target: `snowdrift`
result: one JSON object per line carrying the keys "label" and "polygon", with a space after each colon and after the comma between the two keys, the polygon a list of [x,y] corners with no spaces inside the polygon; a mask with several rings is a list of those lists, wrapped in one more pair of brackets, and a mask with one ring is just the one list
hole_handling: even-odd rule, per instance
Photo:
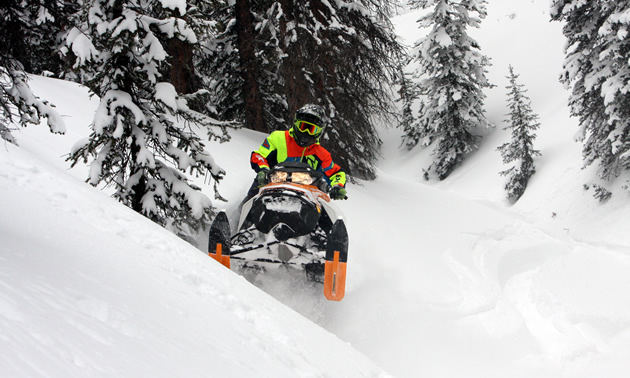
{"label": "snowdrift", "polygon": [[4,376],[198,376],[236,377],[257,376],[387,376],[384,372],[346,343],[280,303],[190,245],[93,188],[20,148],[6,143],[0,151],[0,194],[1,201],[0,238],[0,374]]}

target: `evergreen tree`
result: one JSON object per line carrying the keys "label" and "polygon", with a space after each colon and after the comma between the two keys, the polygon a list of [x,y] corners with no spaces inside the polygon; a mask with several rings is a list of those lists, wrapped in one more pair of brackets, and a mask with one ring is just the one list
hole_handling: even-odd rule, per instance
{"label": "evergreen tree", "polygon": [[292,111],[305,103],[318,103],[324,107],[333,123],[322,142],[345,169],[357,178],[371,179],[375,177],[374,163],[378,155],[381,142],[376,131],[375,122],[391,116],[395,111],[391,86],[399,78],[402,49],[396,40],[389,18],[393,1],[366,1],[330,2],[318,0],[281,2],[279,32],[283,59],[279,62],[280,74],[286,93],[289,115],[285,120],[292,123]]}
{"label": "evergreen tree", "polygon": [[282,105],[284,100],[270,102],[269,97],[276,98],[272,92],[263,88],[264,75],[270,76],[260,65],[269,58],[269,53],[262,53],[275,44],[273,40],[266,40],[261,36],[269,23],[262,21],[261,17],[269,6],[267,2],[255,2],[243,0],[237,2],[217,1],[213,10],[209,14],[209,18],[216,22],[213,43],[209,45],[208,59],[202,63],[200,68],[205,75],[211,78],[209,85],[218,116],[225,120],[232,119],[240,121],[247,128],[265,133],[273,130],[266,121],[270,116],[270,112],[278,103]]}
{"label": "evergreen tree", "polygon": [[[131,208],[181,235],[186,235],[208,223],[213,212],[210,200],[191,184],[183,172],[199,175],[209,173],[217,182],[224,173],[205,149],[196,133],[200,127],[207,128],[213,137],[226,137],[225,128],[212,119],[190,109],[185,99],[177,93],[172,84],[162,80],[171,72],[164,41],[176,38],[186,43],[197,44],[196,36],[181,15],[185,15],[186,9],[165,9],[160,1],[146,0],[94,0],[83,10],[84,30],[73,29],[68,36],[68,44],[77,57],[76,65],[88,79],[86,84],[101,100],[92,125],[93,130],[88,140],[75,146],[69,159],[74,163],[91,160],[88,182],[93,185],[103,184],[116,186],[114,197]],[[221,128],[222,135],[215,135],[211,130]]]}
{"label": "evergreen tree", "polygon": [[220,24],[223,32],[216,50],[216,61],[238,69],[239,75],[224,69],[214,83],[217,89],[219,113],[243,118],[246,127],[265,132],[287,128],[292,124],[294,111],[306,103],[316,103],[325,108],[332,123],[322,141],[338,162],[353,176],[372,179],[375,175],[373,165],[378,155],[380,140],[375,130],[375,121],[395,115],[391,83],[398,78],[402,49],[396,40],[389,17],[393,2],[388,0],[330,2],[319,0],[289,0],[258,2],[244,0],[224,9],[221,13]]}
{"label": "evergreen tree", "polygon": [[402,116],[401,121],[397,126],[403,129],[403,135],[406,136],[403,142],[407,142],[407,148],[413,148],[419,142],[415,139],[418,131],[413,109],[414,104],[418,103],[418,101],[420,94],[420,88],[411,75],[405,73],[401,75],[401,80],[399,84],[399,96],[398,101],[402,103]]}
{"label": "evergreen tree", "polygon": [[55,133],[65,133],[65,124],[59,115],[48,101],[37,98],[32,92],[28,84],[27,72],[32,72],[33,63],[30,43],[35,40],[34,35],[44,35],[46,20],[52,20],[48,8],[58,4],[53,1],[41,1],[25,2],[17,0],[7,0],[0,3],[0,57],[0,137],[5,140],[16,143],[11,133],[12,124],[16,123],[22,126],[30,124],[39,124],[42,118],[46,118],[51,131]]}
{"label": "evergreen tree", "polygon": [[[433,9],[418,21],[420,28],[432,28],[427,36],[416,43],[417,54],[415,58],[420,67],[416,72],[416,76],[421,78],[421,111],[415,123],[415,127],[409,129],[403,137],[409,149],[419,144],[423,146],[434,145],[434,160],[431,166],[426,170],[427,174],[433,167],[439,179],[443,181],[464,160],[465,156],[477,148],[481,137],[472,131],[476,128],[486,128],[491,127],[485,117],[483,106],[484,96],[482,89],[493,86],[486,79],[486,67],[490,65],[488,58],[479,53],[479,44],[466,33],[467,26],[477,27],[486,15],[486,0],[413,0],[409,3],[416,8]],[[478,13],[478,17],[471,17],[472,12]]]}
{"label": "evergreen tree", "polygon": [[40,75],[44,74],[69,80],[76,79],[71,69],[71,60],[66,59],[61,51],[64,45],[64,37],[67,30],[71,27],[72,17],[79,10],[81,2],[77,0],[30,0],[30,12],[34,21],[34,25],[28,31],[25,36],[25,42],[27,46],[24,62],[27,72]]}
{"label": "evergreen tree", "polygon": [[533,113],[529,99],[525,94],[524,85],[516,83],[519,75],[515,74],[511,65],[508,78],[511,84],[505,88],[510,89],[508,103],[510,111],[508,119],[504,121],[508,123],[504,130],[512,129],[512,139],[510,143],[505,143],[497,149],[501,154],[504,163],[516,163],[511,167],[499,174],[509,177],[505,187],[507,193],[507,197],[515,202],[524,194],[530,177],[535,173],[535,169],[533,157],[541,155],[539,151],[533,148],[533,142],[536,136],[533,132],[539,128],[540,124],[536,122],[538,116]]}
{"label": "evergreen tree", "polygon": [[0,27],[0,31],[3,35],[3,48],[11,51],[12,56],[21,63],[25,72],[35,74],[40,74],[47,72],[62,77],[67,66],[63,60],[63,56],[59,51],[62,45],[62,38],[64,30],[70,20],[70,16],[79,8],[76,0],[31,0],[27,1],[7,0],[0,6],[3,23]]}
{"label": "evergreen tree", "polygon": [[572,115],[578,117],[580,125],[579,140],[583,142],[583,153],[584,165],[588,166],[597,161],[599,178],[610,180],[620,175],[622,171],[630,171],[630,51],[630,19],[626,16],[630,10],[630,0],[612,1],[597,0],[588,2],[573,0],[552,0],[551,13],[553,19],[565,22],[563,31],[568,40],[565,61],[561,81],[568,87],[572,87],[569,103]]}
{"label": "evergreen tree", "polygon": [[[216,22],[212,20],[210,16],[223,6],[222,2],[213,0],[187,0],[188,8],[184,17],[187,24],[194,33],[197,41],[193,43],[173,35],[163,37],[158,35],[168,55],[166,60],[169,67],[164,76],[164,80],[172,83],[177,92],[186,100],[189,107],[194,110],[216,118],[216,108],[212,102],[212,96],[209,90],[212,86],[213,79],[219,74],[213,69],[208,69],[208,62],[211,58],[212,51],[217,43],[215,35],[216,27]],[[227,121],[230,126],[236,127],[238,123]],[[217,67],[217,69],[229,69],[229,67]],[[166,14],[159,17],[169,16]],[[234,118],[225,118],[230,120]]]}

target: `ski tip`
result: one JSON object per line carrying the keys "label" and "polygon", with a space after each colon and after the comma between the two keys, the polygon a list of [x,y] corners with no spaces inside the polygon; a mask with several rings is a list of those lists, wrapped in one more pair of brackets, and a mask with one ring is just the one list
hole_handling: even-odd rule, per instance
{"label": "ski tip", "polygon": [[217,218],[222,220],[224,219],[227,220],[227,212],[224,210],[222,210],[218,212],[215,218],[215,223]]}
{"label": "ski tip", "polygon": [[324,295],[328,300],[335,301],[341,301],[345,295],[346,269],[346,263],[340,261],[340,253],[336,250],[335,252],[333,261],[325,261],[324,288]]}
{"label": "ski tip", "polygon": [[221,244],[223,247],[223,252],[225,255],[229,255],[231,246],[230,241],[230,227],[228,218],[226,212],[219,212],[215,217],[215,219],[213,220],[208,233],[208,252],[215,253],[217,244]]}
{"label": "ski tip", "polygon": [[208,255],[229,269],[231,269],[231,262],[230,255],[228,254],[223,254],[223,247],[221,243],[217,243],[214,249],[214,254],[213,251],[209,251]]}

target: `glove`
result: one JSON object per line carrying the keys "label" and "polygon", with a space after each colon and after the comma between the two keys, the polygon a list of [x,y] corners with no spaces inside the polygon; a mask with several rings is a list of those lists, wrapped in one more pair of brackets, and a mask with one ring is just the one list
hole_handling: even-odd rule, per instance
{"label": "glove", "polygon": [[341,186],[338,185],[333,187],[330,193],[330,197],[335,200],[342,200],[347,199],[347,192],[345,188]]}
{"label": "glove", "polygon": [[261,185],[263,185],[267,183],[267,179],[268,171],[267,169],[261,169],[257,174],[256,181]]}

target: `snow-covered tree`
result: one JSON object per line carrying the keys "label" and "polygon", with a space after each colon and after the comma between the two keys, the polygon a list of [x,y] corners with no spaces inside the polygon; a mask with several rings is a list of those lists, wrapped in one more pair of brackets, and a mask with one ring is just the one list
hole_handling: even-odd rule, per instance
{"label": "snow-covered tree", "polygon": [[583,142],[583,157],[585,167],[597,162],[599,178],[606,180],[610,180],[630,170],[630,20],[630,0],[610,1],[599,0],[591,1],[565,0],[553,0],[551,4],[552,19],[566,22],[562,30],[567,38],[566,56],[561,81],[568,87],[572,87],[569,103],[571,108],[571,114],[579,118],[580,128],[578,139]]}
{"label": "snow-covered tree", "polygon": [[419,40],[415,46],[416,53],[415,60],[419,65],[415,75],[421,79],[420,113],[413,127],[403,137],[405,143],[410,149],[419,144],[423,146],[433,145],[434,162],[427,170],[428,173],[433,167],[439,180],[445,179],[463,161],[467,154],[478,148],[480,136],[474,133],[474,129],[491,127],[485,116],[483,105],[485,96],[481,90],[491,86],[486,77],[486,67],[490,65],[488,58],[479,52],[481,46],[465,32],[468,27],[479,27],[481,21],[486,15],[486,0],[411,0],[410,3],[414,8],[433,9],[418,20],[420,28],[431,28],[427,36]]}
{"label": "snow-covered tree", "polygon": [[217,182],[225,173],[214,161],[197,135],[200,129],[209,131],[211,137],[226,138],[224,125],[189,108],[185,99],[177,93],[173,85],[163,80],[170,68],[164,42],[174,38],[186,43],[196,44],[197,38],[183,17],[186,13],[185,3],[153,0],[93,0],[83,10],[84,30],[74,29],[68,34],[68,44],[77,58],[76,65],[88,79],[86,85],[101,99],[92,126],[93,130],[89,138],[75,146],[69,159],[74,163],[91,160],[88,182],[93,185],[103,184],[116,186],[115,197],[128,206],[181,235],[185,235],[210,221],[213,211],[211,200],[189,181],[184,172],[197,175],[210,174]]}
{"label": "snow-covered tree", "polygon": [[278,43],[270,39],[265,40],[261,35],[264,31],[263,25],[268,26],[262,19],[269,7],[268,2],[253,2],[245,0],[236,2],[230,1],[216,1],[208,17],[215,22],[215,35],[212,42],[208,46],[208,59],[202,62],[200,68],[209,79],[209,86],[218,117],[225,120],[232,119],[240,121],[246,128],[263,132],[273,131],[266,120],[274,120],[272,109],[278,106],[283,106],[285,100],[271,101],[270,98],[276,98],[271,90],[261,87],[265,77],[271,74],[263,69],[262,64],[270,60],[269,53],[262,53]]}
{"label": "snow-covered tree", "polygon": [[64,77],[64,70],[68,67],[59,51],[63,43],[63,32],[67,27],[72,14],[79,8],[78,0],[5,0],[0,7],[2,11],[2,25],[3,43],[5,38],[10,39],[3,47],[11,50],[13,57],[22,63],[25,72],[35,74],[41,74],[45,72],[60,77]]}
{"label": "snow-covered tree", "polygon": [[280,2],[279,26],[280,48],[283,54],[279,67],[280,76],[285,89],[289,113],[285,118],[287,123],[292,121],[292,111],[305,103],[319,103],[328,111],[332,124],[322,142],[331,152],[336,160],[354,176],[367,179],[375,178],[374,163],[378,156],[381,142],[375,128],[375,122],[394,113],[394,93],[390,92],[393,83],[399,79],[402,48],[396,40],[389,18],[394,2],[382,0],[332,1],[311,0],[303,1]]}
{"label": "snow-covered tree", "polygon": [[398,93],[398,100],[401,104],[402,116],[398,125],[403,131],[403,135],[407,136],[407,141],[412,141],[408,147],[412,148],[417,144],[411,136],[417,134],[417,126],[415,122],[416,118],[414,114],[413,106],[418,102],[420,91],[418,84],[410,74],[403,73],[398,84],[399,88]]}
{"label": "snow-covered tree", "polygon": [[524,85],[517,82],[518,76],[510,65],[508,78],[510,82],[508,95],[509,119],[506,119],[507,125],[504,129],[511,130],[511,142],[504,144],[498,148],[505,164],[514,163],[512,167],[499,173],[508,178],[505,188],[509,199],[515,202],[524,194],[530,177],[535,173],[534,156],[541,156],[540,151],[534,149],[533,144],[536,136],[533,132],[538,129],[540,125],[537,121],[538,117],[532,110],[530,100],[525,94]]}
{"label": "snow-covered tree", "polygon": [[65,125],[62,119],[50,103],[35,96],[28,85],[27,68],[31,67],[30,49],[29,40],[33,40],[32,35],[43,34],[42,29],[46,21],[52,19],[46,6],[52,6],[53,1],[43,1],[26,2],[18,0],[6,0],[0,3],[0,68],[0,138],[16,143],[10,132],[13,123],[24,126],[31,124],[39,124],[42,118],[46,118],[51,131],[55,133],[65,133]]}
{"label": "snow-covered tree", "polygon": [[220,6],[218,1],[210,0],[187,0],[188,7],[185,18],[187,24],[196,36],[197,42],[193,43],[171,35],[163,43],[168,56],[169,68],[164,79],[174,85],[178,93],[186,98],[189,106],[193,109],[209,115],[216,115],[209,90],[213,77],[218,74],[213,70],[205,70],[212,46],[216,46],[215,28],[216,22],[211,19],[210,15]]}
{"label": "snow-covered tree", "polygon": [[321,0],[285,0],[263,2],[239,1],[228,4],[217,15],[221,33],[217,38],[216,54],[217,70],[221,75],[215,77],[218,113],[242,119],[246,127],[265,132],[287,128],[292,124],[294,111],[306,103],[317,103],[325,108],[332,123],[322,141],[340,165],[355,177],[370,178],[375,177],[373,165],[378,155],[380,140],[375,130],[375,122],[381,117],[392,116],[395,112],[391,84],[397,79],[402,48],[396,40],[389,18],[394,2],[390,0],[325,1]]}

